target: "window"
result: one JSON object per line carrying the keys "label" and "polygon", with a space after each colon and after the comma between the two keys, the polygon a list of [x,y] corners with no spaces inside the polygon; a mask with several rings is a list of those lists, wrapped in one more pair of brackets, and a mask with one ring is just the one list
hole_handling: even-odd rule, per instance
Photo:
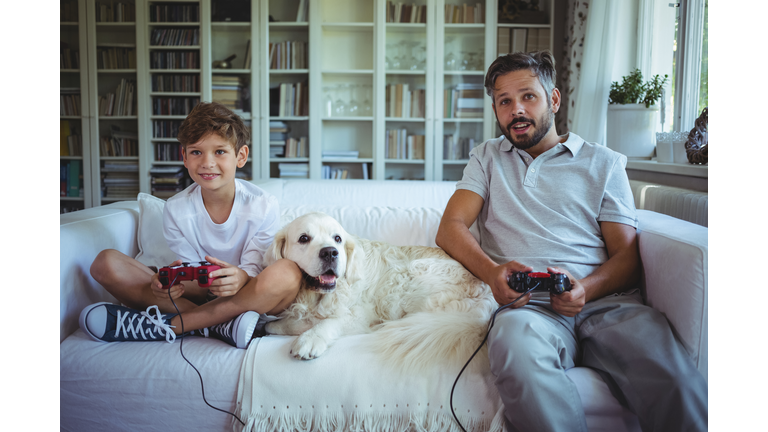
{"label": "window", "polygon": [[708,0],[683,0],[672,3],[668,0],[640,0],[639,8],[637,63],[646,81],[654,75],[669,75],[669,81],[665,89],[661,130],[666,131],[687,131],[692,128],[696,119],[708,102],[708,27],[707,23]]}

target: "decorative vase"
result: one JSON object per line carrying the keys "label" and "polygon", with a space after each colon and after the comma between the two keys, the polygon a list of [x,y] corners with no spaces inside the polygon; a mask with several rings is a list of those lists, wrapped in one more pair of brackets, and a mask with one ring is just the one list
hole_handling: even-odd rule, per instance
{"label": "decorative vase", "polygon": [[658,121],[659,108],[656,104],[646,109],[645,104],[609,104],[607,114],[607,147],[625,155],[628,159],[641,160],[649,160],[653,157],[655,148],[655,134]]}

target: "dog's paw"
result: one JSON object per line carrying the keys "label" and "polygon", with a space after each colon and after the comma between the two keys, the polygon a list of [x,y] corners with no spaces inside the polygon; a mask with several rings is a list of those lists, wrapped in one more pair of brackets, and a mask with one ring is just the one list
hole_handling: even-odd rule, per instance
{"label": "dog's paw", "polygon": [[329,345],[328,341],[312,332],[305,332],[298,337],[293,343],[291,349],[291,355],[295,358],[303,360],[310,360],[318,357],[324,353],[328,349]]}

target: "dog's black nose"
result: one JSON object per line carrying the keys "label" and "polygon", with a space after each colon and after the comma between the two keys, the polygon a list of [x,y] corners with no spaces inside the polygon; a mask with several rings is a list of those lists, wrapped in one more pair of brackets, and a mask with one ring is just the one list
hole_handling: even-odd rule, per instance
{"label": "dog's black nose", "polygon": [[337,259],[339,254],[338,250],[334,247],[325,247],[320,250],[319,254],[319,258],[327,262],[332,262]]}

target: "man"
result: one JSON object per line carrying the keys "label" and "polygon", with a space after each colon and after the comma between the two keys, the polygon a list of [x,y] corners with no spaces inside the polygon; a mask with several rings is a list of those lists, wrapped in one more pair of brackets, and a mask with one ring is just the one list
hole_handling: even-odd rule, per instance
{"label": "man", "polygon": [[[473,149],[464,174],[446,208],[436,238],[437,244],[490,286],[499,305],[515,303],[498,314],[488,340],[490,365],[505,407],[509,431],[587,431],[585,416],[576,386],[564,372],[577,364],[595,369],[606,382],[615,396],[638,416],[643,431],[707,430],[707,384],[671,331],[667,320],[657,311],[643,304],[637,284],[641,270],[636,234],[636,209],[625,170],[626,157],[571,133],[558,137],[553,120],[562,99],[554,84],[555,72],[552,54],[544,52],[502,55],[489,67],[484,84],[503,136],[486,142]],[[546,271],[568,275],[573,289],[560,295],[537,291],[523,296],[508,287],[508,277],[519,271]],[[476,220],[480,238],[476,240],[468,229]]]}

